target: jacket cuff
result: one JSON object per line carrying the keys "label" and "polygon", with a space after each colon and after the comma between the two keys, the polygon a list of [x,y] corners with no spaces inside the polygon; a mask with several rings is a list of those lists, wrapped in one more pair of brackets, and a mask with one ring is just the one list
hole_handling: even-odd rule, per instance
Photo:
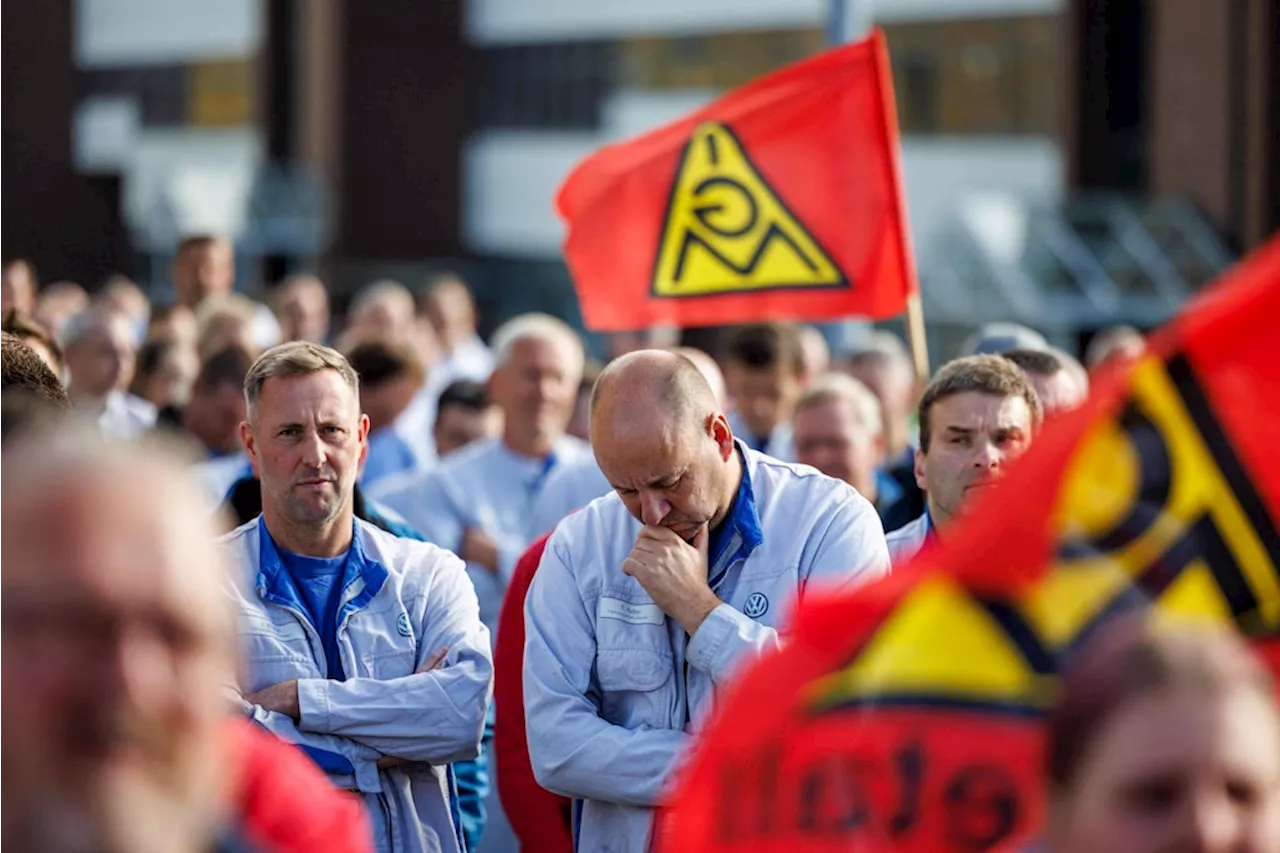
{"label": "jacket cuff", "polygon": [[686,648],[686,658],[690,665],[710,675],[713,680],[718,680],[720,673],[728,662],[721,660],[725,653],[725,646],[738,630],[738,618],[747,619],[727,603],[722,603],[708,614],[690,640]]}
{"label": "jacket cuff", "polygon": [[329,679],[298,679],[297,684],[299,707],[299,729],[324,733],[329,733],[331,720],[329,696]]}

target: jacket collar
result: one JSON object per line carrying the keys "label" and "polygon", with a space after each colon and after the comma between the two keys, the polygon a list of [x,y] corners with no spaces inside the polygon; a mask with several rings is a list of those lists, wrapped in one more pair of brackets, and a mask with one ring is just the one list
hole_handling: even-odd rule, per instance
{"label": "jacket collar", "polygon": [[735,439],[735,449],[742,463],[742,478],[728,515],[711,534],[709,545],[710,573],[713,584],[735,562],[746,559],[763,541],[762,528],[753,489],[751,471],[754,461],[739,439]]}
{"label": "jacket collar", "polygon": [[[344,573],[343,584],[338,620],[339,625],[348,612],[366,606],[381,589],[388,577],[387,568],[367,555],[361,522],[356,518],[353,522],[353,534]],[[284,566],[278,547],[269,533],[263,515],[258,515],[259,546],[259,568],[257,583],[259,595],[263,598],[305,613],[305,606],[292,578]]]}

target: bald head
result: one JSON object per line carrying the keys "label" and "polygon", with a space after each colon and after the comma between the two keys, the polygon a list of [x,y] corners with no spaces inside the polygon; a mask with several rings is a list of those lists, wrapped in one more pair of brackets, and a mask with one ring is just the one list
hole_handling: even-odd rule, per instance
{"label": "bald head", "polygon": [[668,424],[699,423],[707,416],[719,410],[719,403],[708,381],[693,361],[684,354],[659,350],[640,350],[615,359],[602,371],[593,390],[591,401],[592,425],[607,426],[611,431],[626,425],[639,425],[642,420],[651,424],[656,417]]}
{"label": "bald head", "polygon": [[234,624],[211,527],[200,495],[178,461],[148,442],[126,446],[74,431],[59,431],[6,448],[3,470],[3,645],[3,724],[4,840],[19,849],[204,850],[218,822],[224,782],[222,775],[223,685],[234,681]]}
{"label": "bald head", "polygon": [[591,397],[591,442],[599,467],[633,516],[645,524],[668,527],[690,542],[703,526],[715,527],[727,513],[741,478],[741,465],[728,424],[706,379],[686,356],[666,351],[644,349],[618,358],[603,369]]}
{"label": "bald head", "polygon": [[691,361],[707,382],[720,410],[726,410],[728,406],[728,396],[724,376],[719,366],[711,356],[702,350],[692,347],[684,346],[670,347],[670,352],[683,356]]}

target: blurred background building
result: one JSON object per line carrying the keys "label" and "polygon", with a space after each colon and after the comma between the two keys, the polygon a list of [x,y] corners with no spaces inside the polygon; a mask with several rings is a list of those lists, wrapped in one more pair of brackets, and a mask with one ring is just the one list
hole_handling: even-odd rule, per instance
{"label": "blurred background building", "polygon": [[749,79],[817,51],[874,23],[886,31],[892,54],[911,220],[934,347],[943,352],[979,321],[1014,318],[1040,327],[1065,344],[1106,322],[1158,323],[1234,257],[1280,227],[1280,13],[1270,0],[437,0],[51,0],[6,3],[3,34],[3,250],[33,259],[44,280],[71,278],[92,288],[114,271],[132,275],[163,302],[169,254],[182,233],[225,232],[238,242],[241,287],[251,291],[291,270],[316,268],[340,296],[376,276],[392,275],[412,285],[438,267],[461,269],[476,289],[488,328],[513,313],[541,306],[577,320],[572,288],[558,251],[563,229],[552,208],[553,191],[574,163],[600,145],[658,125]]}

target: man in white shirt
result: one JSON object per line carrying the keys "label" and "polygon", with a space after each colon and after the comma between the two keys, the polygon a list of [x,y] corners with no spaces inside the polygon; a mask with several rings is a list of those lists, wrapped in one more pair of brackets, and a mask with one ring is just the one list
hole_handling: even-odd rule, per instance
{"label": "man in white shirt", "polygon": [[128,317],[105,306],[97,305],[71,319],[64,330],[62,343],[65,362],[70,375],[68,394],[74,408],[96,421],[105,436],[125,439],[135,437],[149,430],[155,424],[156,410],[151,404],[124,391],[132,380],[136,362],[135,333]]}
{"label": "man in white shirt", "polygon": [[525,314],[506,323],[493,337],[496,366],[488,384],[492,399],[505,415],[501,438],[481,440],[441,460],[431,471],[387,491],[375,489],[369,494],[403,516],[425,539],[463,556],[480,601],[481,619],[494,630],[502,598],[516,562],[537,532],[531,529],[531,516],[548,477],[557,467],[590,457],[589,445],[564,433],[571,416],[585,357],[579,337],[564,322],[545,314]]}
{"label": "man in white shirt", "polygon": [[525,604],[524,694],[529,751],[535,778],[546,789],[581,801],[576,842],[580,850],[648,851],[652,841],[652,811],[684,752],[712,709],[716,694],[745,662],[780,643],[778,627],[798,597],[820,589],[845,588],[880,578],[890,565],[880,522],[870,504],[845,483],[751,450],[735,437],[704,379],[688,359],[669,352],[640,351],[616,360],[602,372],[592,398],[592,442],[600,467],[615,490],[562,521],[550,538]]}
{"label": "man in white shirt", "polygon": [[729,421],[735,436],[753,449],[784,461],[795,461],[790,418],[807,381],[803,346],[799,328],[790,323],[772,322],[741,326],[728,333],[722,359],[727,387],[736,404]]}
{"label": "man in white shirt", "polygon": [[946,528],[973,494],[995,483],[1005,472],[1009,463],[1026,450],[1042,420],[1042,406],[1026,374],[1012,362],[999,355],[978,355],[955,359],[942,367],[926,387],[918,409],[920,447],[915,453],[915,478],[926,495],[926,510],[917,519],[888,534],[887,539],[894,565],[905,564]]}
{"label": "man in white shirt", "polygon": [[436,383],[438,388],[459,379],[485,381],[493,370],[494,356],[477,335],[477,315],[475,303],[465,282],[455,274],[448,274],[434,281],[422,297],[421,306],[438,339],[442,357],[435,370],[441,375]]}

